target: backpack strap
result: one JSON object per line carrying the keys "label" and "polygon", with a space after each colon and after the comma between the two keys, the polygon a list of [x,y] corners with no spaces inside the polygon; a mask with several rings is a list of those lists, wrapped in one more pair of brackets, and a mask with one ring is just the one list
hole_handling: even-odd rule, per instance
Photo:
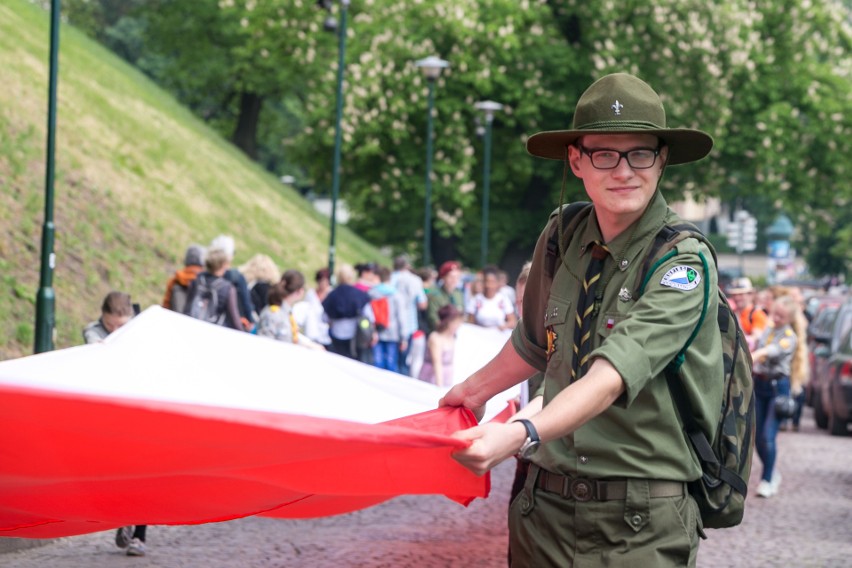
{"label": "backpack strap", "polygon": [[[720,464],[706,435],[697,422],[690,402],[680,377],[680,370],[684,362],[687,350],[699,332],[706,318],[710,299],[709,264],[703,253],[699,251],[698,255],[701,261],[704,277],[702,310],[695,327],[683,346],[665,368],[664,373],[671,395],[683,424],[684,430],[704,468],[709,467],[713,470],[720,470]],[[708,243],[702,232],[693,225],[686,223],[677,225],[662,227],[656,236],[643,265],[643,269],[640,273],[640,284],[637,297],[641,296],[654,272],[667,261],[679,254],[677,245],[688,238],[695,238]],[[722,315],[721,311],[717,317],[721,320]],[[712,252],[713,247],[707,243]],[[714,263],[716,258],[713,253]]]}
{"label": "backpack strap", "polygon": [[[548,235],[545,262],[545,277],[552,281],[555,275],[558,263],[561,259],[560,246],[564,251],[570,242],[574,232],[581,221],[591,213],[593,207],[590,202],[579,201],[569,204],[564,204],[552,212],[550,216],[550,230]],[[560,221],[560,215],[562,227],[561,243],[559,233]]]}

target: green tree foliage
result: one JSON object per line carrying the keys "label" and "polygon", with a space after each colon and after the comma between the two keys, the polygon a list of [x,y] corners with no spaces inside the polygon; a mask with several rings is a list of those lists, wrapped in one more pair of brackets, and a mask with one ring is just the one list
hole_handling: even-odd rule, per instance
{"label": "green tree foliage", "polygon": [[[521,242],[528,250],[542,223],[541,209],[554,207],[552,167],[543,180],[523,149],[528,133],[544,124],[566,124],[573,90],[566,90],[560,76],[577,65],[553,27],[548,24],[549,10],[543,2],[507,0],[401,3],[388,0],[367,0],[353,5],[353,16],[348,35],[343,134],[342,193],[353,211],[353,226],[368,238],[420,252],[425,186],[425,144],[428,86],[413,62],[429,55],[439,55],[451,63],[435,86],[433,192],[435,240],[456,243],[467,259],[478,257],[482,144],[476,133],[477,112],[472,105],[479,100],[494,99],[507,106],[495,117],[493,145],[491,248],[499,255],[509,242]],[[322,146],[330,157],[334,134],[335,66],[330,66],[322,79],[313,83],[307,105],[311,125],[295,143],[306,158]],[[321,187],[330,185],[331,173],[327,161],[313,160],[310,171]]]}
{"label": "green tree foliage", "polygon": [[[563,173],[561,163],[528,157],[523,144],[535,131],[570,128],[576,98],[597,76],[616,71],[631,71],[649,82],[664,97],[670,126],[701,128],[715,135],[716,148],[704,163],[669,169],[663,183],[670,202],[688,193],[762,205],[755,213],[765,226],[781,208],[793,213],[803,247],[815,246],[814,235],[838,222],[837,212],[848,208],[852,190],[848,184],[852,113],[849,3],[836,0],[727,0],[709,3],[696,0],[630,0],[591,2],[580,0],[353,0],[349,12],[343,129],[342,195],[351,210],[353,227],[374,242],[417,253],[422,242],[427,87],[413,61],[434,54],[451,62],[435,86],[433,196],[433,259],[458,256],[470,262],[479,257],[483,144],[477,133],[474,102],[490,98],[506,105],[494,121],[491,184],[490,261],[517,263],[527,256],[546,215],[557,205]],[[336,83],[336,37],[321,30],[326,12],[309,0],[149,0],[132,11],[138,25],[122,24],[129,34],[106,33],[111,40],[142,34],[142,46],[124,39],[123,49],[140,54],[138,65],[176,92],[178,97],[278,173],[308,174],[319,193],[330,189]],[[118,0],[68,0],[85,6],[80,19],[89,23],[101,17],[89,4],[114,5]],[[565,199],[582,197],[582,189],[569,174]],[[852,234],[834,232],[843,249],[852,249]],[[340,3],[332,2],[332,16],[337,17]],[[245,141],[254,137],[256,151]]]}
{"label": "green tree foliage", "polygon": [[88,23],[98,18],[91,14],[113,14],[112,18],[103,15],[103,31],[94,34],[154,78],[252,157],[273,166],[281,159],[258,148],[258,141],[291,135],[301,124],[299,101],[305,94],[307,81],[324,67],[325,61],[333,52],[333,40],[321,30],[321,17],[314,3],[308,0],[200,0],[189,2],[154,0],[133,3],[132,9],[122,13],[107,9],[113,0],[101,0],[101,10],[91,8],[95,1],[75,0],[70,9],[72,21],[79,18],[85,28],[93,27]]}

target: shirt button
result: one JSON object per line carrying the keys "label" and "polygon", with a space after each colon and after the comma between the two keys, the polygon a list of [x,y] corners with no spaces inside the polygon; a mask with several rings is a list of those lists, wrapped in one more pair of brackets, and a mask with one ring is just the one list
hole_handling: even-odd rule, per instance
{"label": "shirt button", "polygon": [[643,520],[641,515],[637,514],[636,514],[631,517],[631,522],[634,526],[638,526],[641,525],[642,521]]}
{"label": "shirt button", "polygon": [[589,459],[587,456],[580,456],[579,459],[580,463],[585,465],[586,464],[588,463]]}
{"label": "shirt button", "polygon": [[629,264],[629,260],[625,259],[622,259],[619,264],[619,270],[624,271],[628,268]]}

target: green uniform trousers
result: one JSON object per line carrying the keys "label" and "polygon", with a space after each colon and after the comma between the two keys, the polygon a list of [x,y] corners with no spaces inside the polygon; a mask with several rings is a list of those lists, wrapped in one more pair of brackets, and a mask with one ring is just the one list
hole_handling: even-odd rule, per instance
{"label": "green uniform trousers", "polygon": [[532,466],[523,489],[511,504],[509,512],[510,545],[512,566],[525,568],[566,567],[580,568],[595,567],[695,567],[701,528],[698,505],[689,494],[677,497],[650,497],[648,480],[627,480],[627,498],[619,500],[578,502],[571,498],[537,488],[538,466]]}

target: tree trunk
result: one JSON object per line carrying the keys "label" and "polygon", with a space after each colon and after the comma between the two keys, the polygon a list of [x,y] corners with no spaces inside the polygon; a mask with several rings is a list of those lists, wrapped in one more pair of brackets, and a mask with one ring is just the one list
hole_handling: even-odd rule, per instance
{"label": "tree trunk", "polygon": [[252,159],[257,160],[257,133],[259,117],[263,102],[263,98],[255,93],[247,92],[243,92],[240,96],[240,109],[237,124],[232,139],[233,143]]}

